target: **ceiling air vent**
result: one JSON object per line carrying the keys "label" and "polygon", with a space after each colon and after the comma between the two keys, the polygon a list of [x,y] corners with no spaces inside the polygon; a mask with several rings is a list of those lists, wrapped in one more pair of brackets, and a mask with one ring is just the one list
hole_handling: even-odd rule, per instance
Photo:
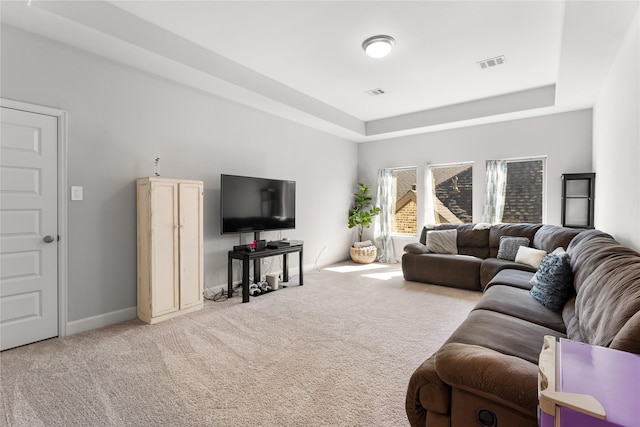
{"label": "ceiling air vent", "polygon": [[484,69],[504,64],[506,60],[503,54],[500,56],[480,61],[477,62],[482,70],[483,69]]}
{"label": "ceiling air vent", "polygon": [[385,94],[385,92],[384,90],[380,88],[369,90],[364,92],[371,96],[376,96]]}

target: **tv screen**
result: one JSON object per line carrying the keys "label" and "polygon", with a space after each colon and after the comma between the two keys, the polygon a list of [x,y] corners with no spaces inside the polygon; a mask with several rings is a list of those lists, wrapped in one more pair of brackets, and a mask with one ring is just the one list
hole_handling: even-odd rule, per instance
{"label": "tv screen", "polygon": [[221,179],[221,234],[235,233],[256,232],[274,230],[295,229],[295,181],[270,179],[244,176],[226,175],[222,174]]}

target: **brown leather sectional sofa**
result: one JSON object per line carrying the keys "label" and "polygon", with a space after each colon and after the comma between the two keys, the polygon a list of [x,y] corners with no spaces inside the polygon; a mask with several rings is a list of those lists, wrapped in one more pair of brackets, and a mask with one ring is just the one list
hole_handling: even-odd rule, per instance
{"label": "brown leather sectional sofa", "polygon": [[[572,238],[578,234],[580,230],[550,225],[534,224],[498,224],[479,230],[476,224],[441,224],[437,228],[429,227],[423,228],[419,243],[406,245],[402,261],[403,276],[407,280],[481,291],[499,271],[505,269],[514,269],[532,272],[537,270],[527,265],[497,258],[501,236],[524,237],[529,238],[531,247],[551,252],[558,247],[566,248]],[[457,243],[458,255],[428,253],[425,246],[427,231],[457,229]]]}
{"label": "brown leather sectional sofa", "polygon": [[[492,226],[487,230],[473,230],[474,225],[445,225],[457,229],[459,256],[422,253],[415,247],[403,255],[403,270],[406,279],[444,285],[483,290],[483,295],[477,305],[441,348],[418,367],[410,378],[406,399],[406,412],[412,426],[446,427],[491,426],[506,427],[537,426],[537,363],[545,334],[640,354],[640,254],[620,245],[609,235],[597,230],[577,230],[548,225],[513,224]],[[536,270],[527,266],[495,258],[501,235],[530,236],[531,246],[551,252],[559,246],[566,247],[573,273],[573,288],[576,292],[557,313],[548,309],[531,296],[531,282]]]}

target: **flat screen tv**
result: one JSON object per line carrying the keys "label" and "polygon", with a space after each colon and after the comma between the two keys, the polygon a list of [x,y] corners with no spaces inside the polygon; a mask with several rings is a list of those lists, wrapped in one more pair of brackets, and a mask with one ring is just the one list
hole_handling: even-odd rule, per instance
{"label": "flat screen tv", "polygon": [[275,230],[295,229],[295,207],[296,185],[295,181],[221,174],[221,234],[257,232]]}

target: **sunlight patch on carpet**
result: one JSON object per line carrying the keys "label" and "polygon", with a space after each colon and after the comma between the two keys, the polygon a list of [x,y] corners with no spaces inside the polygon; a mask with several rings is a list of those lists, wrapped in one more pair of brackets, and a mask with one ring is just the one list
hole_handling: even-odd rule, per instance
{"label": "sunlight patch on carpet", "polygon": [[365,265],[350,265],[333,267],[325,268],[325,270],[334,272],[343,273],[347,273],[363,271],[384,268],[388,266],[381,264],[367,264]]}
{"label": "sunlight patch on carpet", "polygon": [[364,274],[363,277],[365,277],[380,280],[389,280],[396,277],[401,277],[403,274],[401,270],[395,270],[397,271],[392,271],[377,273],[368,274]]}

